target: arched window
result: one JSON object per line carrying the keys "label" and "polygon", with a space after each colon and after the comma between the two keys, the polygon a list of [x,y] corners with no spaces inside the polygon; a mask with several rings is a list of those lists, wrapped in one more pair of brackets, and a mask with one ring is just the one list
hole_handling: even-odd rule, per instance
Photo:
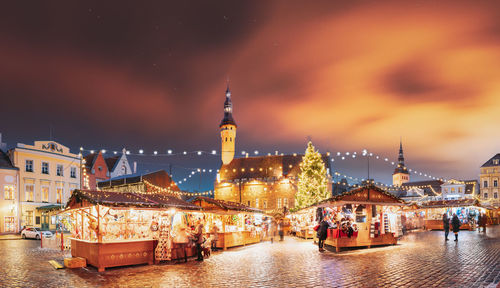
{"label": "arched window", "polygon": [[227,140],[227,136],[225,139],[225,142],[227,142],[228,138]]}

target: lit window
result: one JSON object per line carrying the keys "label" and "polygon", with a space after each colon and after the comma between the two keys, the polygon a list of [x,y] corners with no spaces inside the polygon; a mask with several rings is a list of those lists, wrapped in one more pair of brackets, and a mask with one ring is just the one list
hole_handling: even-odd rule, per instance
{"label": "lit window", "polygon": [[493,162],[494,165],[499,165],[499,159],[494,159]]}
{"label": "lit window", "polygon": [[285,198],[283,200],[283,205],[284,207],[288,207],[288,200],[289,199]]}
{"label": "lit window", "polygon": [[56,201],[58,204],[62,203],[63,189],[62,187],[57,187],[56,190]]}
{"label": "lit window", "polygon": [[63,176],[63,165],[58,164],[57,166],[56,173],[57,176]]}
{"label": "lit window", "polygon": [[267,200],[263,200],[263,208],[266,209],[267,207]]}
{"label": "lit window", "polygon": [[47,186],[43,186],[41,187],[42,197],[42,202],[48,202],[49,198],[49,187]]}
{"label": "lit window", "polygon": [[4,199],[7,200],[14,200],[14,194],[15,186],[13,185],[5,185],[4,188]]}
{"label": "lit window", "polygon": [[259,208],[259,200],[257,197],[255,200],[255,207],[258,208]]}
{"label": "lit window", "polygon": [[277,208],[282,208],[282,200],[283,199],[279,198],[277,200]]}
{"label": "lit window", "polygon": [[70,177],[72,178],[76,178],[76,167],[71,167],[70,173]]}
{"label": "lit window", "polygon": [[26,211],[24,222],[25,226],[29,226],[33,225],[33,211]]}
{"label": "lit window", "polygon": [[42,162],[42,173],[45,174],[49,174],[49,163],[47,162]]}
{"label": "lit window", "polygon": [[25,163],[25,168],[26,172],[33,172],[33,160],[26,160]]}
{"label": "lit window", "polygon": [[25,187],[25,195],[26,201],[33,202],[34,186],[33,184],[27,184]]}

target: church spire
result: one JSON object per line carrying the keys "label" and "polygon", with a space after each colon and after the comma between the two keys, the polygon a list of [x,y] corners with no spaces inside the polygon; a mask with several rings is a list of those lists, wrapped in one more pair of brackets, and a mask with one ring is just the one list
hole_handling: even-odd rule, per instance
{"label": "church spire", "polygon": [[403,167],[405,166],[404,161],[404,157],[402,144],[402,140],[400,137],[400,145],[398,161],[400,166]]}
{"label": "church spire", "polygon": [[226,98],[224,104],[224,117],[221,122],[220,127],[224,125],[230,124],[236,126],[236,124],[233,118],[232,114],[233,108],[231,98],[231,92],[229,87],[229,83],[227,83],[227,88],[225,94]]}

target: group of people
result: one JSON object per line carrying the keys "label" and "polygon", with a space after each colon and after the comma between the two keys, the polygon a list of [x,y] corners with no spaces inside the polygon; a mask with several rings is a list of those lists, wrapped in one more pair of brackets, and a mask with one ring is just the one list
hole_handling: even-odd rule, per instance
{"label": "group of people", "polygon": [[[187,254],[186,249],[193,244],[195,245],[197,257],[196,261],[203,261],[203,249],[211,249],[211,251],[217,250],[217,244],[219,229],[215,224],[211,227],[210,234],[210,238],[206,238],[203,232],[204,228],[203,222],[199,218],[191,229],[186,229],[186,227],[182,227],[175,233],[174,240],[175,243],[180,246],[184,253],[184,261],[187,262]],[[210,245],[204,245],[208,243]],[[190,245],[188,244],[193,243]]]}
{"label": "group of people", "polygon": [[[452,230],[455,235],[455,240],[453,241],[458,241],[458,234],[460,230],[461,222],[456,213],[453,213],[453,215],[451,219],[451,222],[450,220],[447,213],[444,213],[442,218],[444,231],[445,233],[445,241],[449,241],[448,237],[450,228],[450,221],[451,223]],[[481,228],[483,228],[483,232],[487,232],[486,231],[487,218],[485,214],[479,214],[478,219],[478,231],[480,232]]]}

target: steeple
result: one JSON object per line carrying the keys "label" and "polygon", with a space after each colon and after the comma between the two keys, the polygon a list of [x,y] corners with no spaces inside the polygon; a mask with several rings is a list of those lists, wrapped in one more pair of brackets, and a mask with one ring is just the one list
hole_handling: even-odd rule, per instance
{"label": "steeple", "polygon": [[232,113],[233,110],[231,98],[231,92],[229,86],[229,84],[227,84],[227,88],[225,94],[226,98],[224,104],[224,116],[220,124],[220,128],[224,125],[230,124],[236,126],[237,126],[233,118]]}
{"label": "steeple", "polygon": [[410,181],[410,174],[404,162],[404,157],[402,143],[402,139],[400,139],[400,145],[398,159],[398,164],[394,171],[393,176],[393,185],[397,186],[401,186],[402,184]]}
{"label": "steeple", "polygon": [[400,139],[400,146],[399,153],[398,162],[401,167],[402,167],[406,166],[404,164],[404,158],[402,144],[402,139]]}

